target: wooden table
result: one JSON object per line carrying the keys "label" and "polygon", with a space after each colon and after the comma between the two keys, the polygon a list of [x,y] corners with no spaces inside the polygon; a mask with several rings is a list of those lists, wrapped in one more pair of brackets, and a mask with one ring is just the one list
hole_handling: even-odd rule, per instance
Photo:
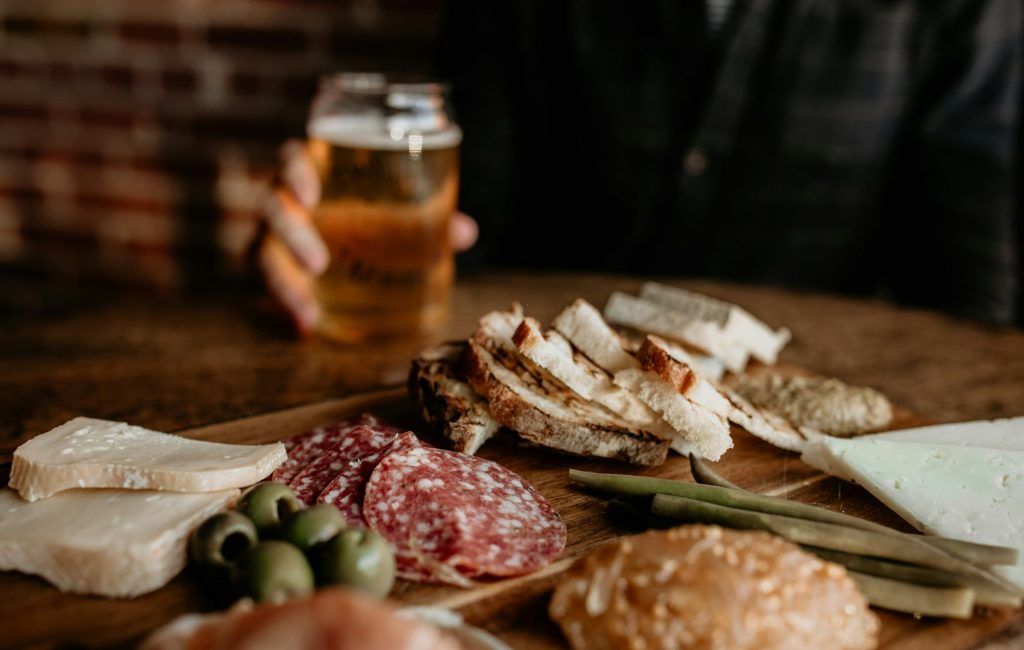
{"label": "wooden table", "polygon": [[[4,318],[0,347],[0,454],[9,454],[17,444],[79,413],[130,422],[172,432],[350,394],[354,391],[403,381],[412,348],[341,347],[320,341],[294,341],[251,293],[168,299],[53,291],[19,282],[0,283],[0,317]],[[795,338],[784,354],[785,362],[879,388],[899,404],[940,422],[1019,415],[1024,394],[1024,332],[995,329],[924,311],[898,308],[884,303],[702,281],[684,281],[682,285],[737,302],[773,325],[787,325]],[[492,274],[465,279],[457,289],[454,314],[445,338],[465,337],[481,313],[519,300],[531,314],[544,321],[577,296],[601,305],[611,290],[637,290],[640,280],[608,276]],[[1009,628],[999,630],[986,648],[1024,647],[1024,625],[1019,617]],[[14,622],[0,620],[0,646],[4,645],[3,629]],[[111,633],[103,642],[117,641],[119,635]]]}

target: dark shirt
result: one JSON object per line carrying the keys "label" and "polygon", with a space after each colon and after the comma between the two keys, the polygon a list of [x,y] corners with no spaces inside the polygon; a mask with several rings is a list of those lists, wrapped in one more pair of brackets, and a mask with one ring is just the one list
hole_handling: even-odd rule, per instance
{"label": "dark shirt", "polygon": [[455,0],[448,9],[441,38],[441,73],[451,81],[456,114],[464,129],[461,208],[482,223],[477,258],[496,265],[698,275],[892,297],[999,322],[1010,322],[1015,308],[1017,271],[1012,177],[1013,137],[1019,100],[1021,7],[1019,0],[752,0],[736,5],[733,18],[717,38],[708,32],[702,3],[674,0],[629,3],[543,0],[499,3]]}

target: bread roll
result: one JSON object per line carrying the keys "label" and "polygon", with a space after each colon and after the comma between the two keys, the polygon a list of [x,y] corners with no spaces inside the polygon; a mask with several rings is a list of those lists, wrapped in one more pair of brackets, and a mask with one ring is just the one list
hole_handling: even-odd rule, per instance
{"label": "bread roll", "polygon": [[876,647],[879,623],[845,569],[804,552],[794,544],[763,532],[735,531],[713,526],[693,525],[617,539],[576,563],[555,590],[549,611],[575,650],[648,649],[671,650],[676,648],[749,650],[862,650]]}

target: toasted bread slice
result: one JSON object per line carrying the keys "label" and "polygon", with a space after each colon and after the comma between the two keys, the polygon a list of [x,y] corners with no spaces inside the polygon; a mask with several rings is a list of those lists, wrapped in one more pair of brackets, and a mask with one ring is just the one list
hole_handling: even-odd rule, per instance
{"label": "toasted bread slice", "polygon": [[598,403],[628,422],[670,440],[670,447],[685,454],[692,449],[680,434],[632,393],[614,384],[609,375],[579,352],[573,350],[572,346],[562,335],[555,331],[542,332],[539,322],[531,318],[525,318],[516,331],[513,338],[521,354],[583,398]]}
{"label": "toasted bread slice", "polygon": [[713,384],[695,375],[687,351],[653,335],[648,335],[638,354],[643,369],[655,373],[689,399],[710,409],[752,434],[776,446],[792,451],[799,451],[803,448],[804,438],[795,427],[783,418],[759,409],[736,392]]}
{"label": "toasted bread slice", "polygon": [[613,374],[621,370],[640,367],[638,361],[625,350],[622,339],[605,321],[598,310],[585,300],[577,299],[553,320],[551,326],[561,334],[588,358],[609,373]]}
{"label": "toasted bread slice", "polygon": [[678,392],[678,390],[655,373],[639,369],[628,369],[617,372],[613,379],[615,384],[633,393],[650,408],[656,412],[688,441],[698,454],[711,460],[718,460],[732,445],[728,422],[719,414],[691,401]]}
{"label": "toasted bread slice", "polygon": [[733,390],[726,388],[722,388],[724,393],[733,406],[728,419],[751,434],[777,447],[791,451],[802,452],[808,440],[794,425],[784,418],[768,411],[760,409]]}
{"label": "toasted bread slice", "polygon": [[491,415],[486,401],[474,392],[471,386],[461,378],[458,368],[467,345],[463,342],[443,344],[424,351],[413,361],[408,381],[409,393],[425,422],[449,442],[453,450],[472,455],[497,432],[501,425]]}
{"label": "toasted bread slice", "polygon": [[723,417],[728,417],[731,407],[730,402],[715,386],[698,374],[694,368],[695,364],[685,350],[653,335],[648,335],[638,351],[637,357],[643,369],[655,373],[687,399],[708,409]]}
{"label": "toasted bread slice", "polygon": [[718,323],[701,320],[651,301],[615,291],[609,298],[603,313],[608,321],[636,329],[643,332],[656,334],[692,346],[721,360],[730,371],[738,374],[745,369],[749,356],[748,350],[729,338]]}
{"label": "toasted bread slice", "polygon": [[527,440],[551,448],[579,455],[612,458],[645,465],[655,465],[664,462],[669,446],[669,440],[635,425],[598,404],[582,398],[562,383],[519,355],[511,338],[522,319],[519,311],[508,312],[493,312],[484,316],[471,338],[463,360],[463,368],[468,382],[477,393],[487,398],[491,414],[495,419]]}
{"label": "toasted bread slice", "polygon": [[753,357],[770,366],[776,363],[779,353],[791,339],[791,333],[785,328],[774,330],[742,308],[734,304],[694,292],[653,282],[643,284],[640,297],[700,320],[717,323],[727,337],[744,347]]}

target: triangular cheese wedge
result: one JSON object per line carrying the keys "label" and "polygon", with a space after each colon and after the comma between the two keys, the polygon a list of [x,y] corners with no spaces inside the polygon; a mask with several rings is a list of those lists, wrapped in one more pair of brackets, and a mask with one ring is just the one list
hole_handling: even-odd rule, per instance
{"label": "triangular cheese wedge", "polygon": [[868,439],[902,442],[949,444],[1024,452],[1024,417],[964,422],[914,428],[871,435]]}
{"label": "triangular cheese wedge", "polygon": [[[962,540],[1017,548],[1024,556],[1024,452],[953,445],[904,442],[868,438],[846,439],[823,437],[808,444],[803,456],[805,462],[839,477],[858,483],[916,528],[926,533]],[[1024,565],[994,568],[1005,577],[1024,589]]]}

